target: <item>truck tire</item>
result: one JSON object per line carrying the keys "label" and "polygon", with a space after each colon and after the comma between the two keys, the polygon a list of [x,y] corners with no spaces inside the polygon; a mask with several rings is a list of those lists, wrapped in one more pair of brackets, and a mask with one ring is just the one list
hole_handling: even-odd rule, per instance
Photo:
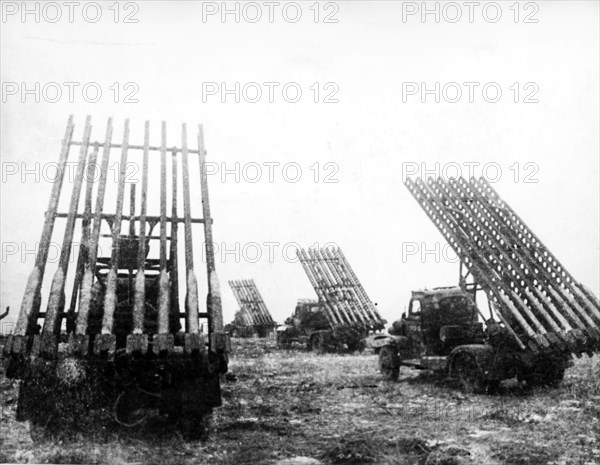
{"label": "truck tire", "polygon": [[565,372],[565,369],[558,369],[554,370],[545,377],[544,380],[545,385],[551,387],[557,387],[563,381]]}
{"label": "truck tire", "polygon": [[213,418],[212,413],[206,413],[202,415],[185,414],[180,418],[179,427],[184,438],[188,440],[204,440],[208,438],[213,427]]}
{"label": "truck tire", "polygon": [[399,377],[400,365],[400,360],[399,355],[395,347],[389,346],[385,346],[380,349],[379,354],[379,365],[380,371],[386,380],[392,381],[396,381]]}
{"label": "truck tire", "polygon": [[308,350],[321,354],[325,352],[325,344],[324,339],[322,334],[318,333],[313,333],[310,337],[307,345]]}
{"label": "truck tire", "polygon": [[358,348],[357,349],[360,354],[361,354],[365,351],[366,347],[366,343],[365,341],[361,339],[358,344]]}
{"label": "truck tire", "polygon": [[40,443],[48,441],[53,441],[56,439],[53,435],[48,432],[55,430],[53,428],[52,430],[43,425],[38,424],[31,421],[29,423],[29,433],[31,440],[35,443]]}
{"label": "truck tire", "polygon": [[276,336],[276,340],[277,346],[281,349],[290,349],[292,344],[291,339],[285,331],[279,331]]}
{"label": "truck tire", "polygon": [[366,346],[364,341],[360,339],[354,339],[356,340],[347,341],[346,344],[348,348],[349,351],[352,352],[358,351],[359,353],[363,352]]}
{"label": "truck tire", "polygon": [[544,370],[536,369],[531,372],[524,374],[519,377],[519,381],[524,381],[527,388],[540,387],[557,387],[562,381],[564,379],[565,369],[559,367],[553,368],[547,367]]}
{"label": "truck tire", "polygon": [[460,353],[453,359],[453,373],[459,381],[464,392],[469,393],[481,393],[485,391],[486,387],[486,383],[479,367],[475,359],[471,354],[465,353]]}

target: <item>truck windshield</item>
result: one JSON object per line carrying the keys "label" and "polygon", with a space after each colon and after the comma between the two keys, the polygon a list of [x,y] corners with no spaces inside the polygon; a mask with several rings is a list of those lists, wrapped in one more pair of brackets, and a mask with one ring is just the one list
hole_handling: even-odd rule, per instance
{"label": "truck windshield", "polygon": [[409,312],[409,316],[417,317],[421,315],[421,306],[420,302],[421,301],[415,300],[411,302],[411,304]]}

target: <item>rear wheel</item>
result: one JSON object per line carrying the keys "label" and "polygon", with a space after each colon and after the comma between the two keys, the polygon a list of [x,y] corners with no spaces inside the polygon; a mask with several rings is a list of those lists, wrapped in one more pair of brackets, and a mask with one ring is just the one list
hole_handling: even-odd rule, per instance
{"label": "rear wheel", "polygon": [[474,357],[469,354],[463,353],[458,355],[454,360],[453,365],[455,375],[458,379],[463,389],[466,393],[479,393],[485,390],[485,382],[482,373],[478,366]]}
{"label": "rear wheel", "polygon": [[544,378],[544,382],[546,386],[555,387],[559,385],[563,380],[564,379],[565,369],[558,369],[554,370]]}
{"label": "rear wheel", "polygon": [[365,348],[365,344],[364,340],[360,339],[352,339],[354,340],[347,341],[346,344],[348,348],[349,351],[353,352],[357,351],[361,354],[363,352]]}
{"label": "rear wheel", "polygon": [[500,380],[491,380],[486,382],[486,390],[488,395],[498,395],[501,393],[501,389]]}
{"label": "rear wheel", "polygon": [[51,442],[56,443],[69,438],[69,432],[64,430],[61,426],[54,421],[50,421],[45,424],[38,423],[33,421],[29,421],[28,424],[29,433],[31,440],[35,443]]}
{"label": "rear wheel", "polygon": [[207,439],[210,434],[212,427],[212,413],[206,413],[202,414],[185,414],[180,418],[179,423],[180,429],[185,438],[189,440],[202,440]]}
{"label": "rear wheel", "polygon": [[537,387],[557,387],[562,381],[564,379],[565,369],[563,368],[543,367],[545,368],[537,368],[530,372],[520,376],[519,380],[525,382],[528,388]]}
{"label": "rear wheel", "polygon": [[380,371],[386,380],[395,381],[399,378],[400,364],[400,360],[399,355],[395,347],[389,346],[385,346],[380,349],[379,354],[379,365]]}
{"label": "rear wheel", "polygon": [[357,349],[359,353],[363,353],[366,347],[366,345],[365,341],[361,339],[358,344],[358,345]]}

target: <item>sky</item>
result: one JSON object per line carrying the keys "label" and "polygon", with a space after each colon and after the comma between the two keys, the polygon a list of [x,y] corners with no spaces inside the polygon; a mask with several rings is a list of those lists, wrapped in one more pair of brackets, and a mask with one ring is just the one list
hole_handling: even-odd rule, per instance
{"label": "sky", "polygon": [[[238,305],[226,281],[253,278],[275,320],[281,322],[293,312],[297,299],[316,297],[293,251],[294,247],[333,244],[341,247],[365,289],[389,323],[399,317],[409,301],[411,290],[458,284],[458,264],[441,235],[403,185],[404,175],[484,176],[577,280],[599,295],[599,6],[597,2],[483,2],[471,13],[464,2],[427,2],[424,17],[421,2],[281,2],[271,8],[267,2],[110,2],[80,2],[69,19],[69,6],[62,4],[26,3],[29,14],[24,15],[22,2],[2,2],[0,58],[2,88],[0,157],[2,164],[0,227],[2,246],[0,306],[11,306],[11,315],[2,322],[4,332],[15,320],[40,235],[67,117],[74,114],[76,140],[81,140],[86,114],[93,118],[92,140],[102,141],[108,116],[114,119],[116,140],[120,140],[125,117],[130,119],[132,143],[142,144],[144,121],[150,121],[152,140],[158,145],[161,120],[167,123],[169,145],[180,144],[181,124],[187,123],[191,148],[195,148],[196,127],[202,123],[211,173],[208,178],[225,321],[231,321]],[[201,255],[202,229],[194,228],[196,269],[202,296],[206,293],[206,278]],[[201,216],[199,188],[192,180],[192,215]],[[150,197],[158,195],[158,171],[150,170]],[[117,185],[109,180],[107,203],[113,209]],[[48,265],[43,288],[47,292],[56,266]],[[66,183],[61,204],[67,206],[71,186]],[[53,242],[62,243],[61,226],[57,223]],[[70,161],[76,160],[77,149],[71,150]]]}

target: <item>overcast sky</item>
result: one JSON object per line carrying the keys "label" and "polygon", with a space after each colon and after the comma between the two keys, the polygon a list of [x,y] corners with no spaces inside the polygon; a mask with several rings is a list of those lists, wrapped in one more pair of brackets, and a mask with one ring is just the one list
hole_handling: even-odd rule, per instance
{"label": "overcast sky", "polygon": [[[599,295],[599,2],[524,2],[516,9],[511,2],[480,6],[470,13],[466,5],[430,2],[427,7],[440,13],[421,16],[421,2],[356,2],[302,3],[279,2],[269,19],[269,5],[238,3],[239,13],[221,17],[221,2],[153,2],[122,3],[118,9],[107,2],[100,11],[84,2],[73,11],[73,23],[64,4],[21,17],[21,2],[3,2],[1,45],[2,270],[0,304],[13,308],[8,322],[15,320],[27,277],[33,266],[34,254],[25,254],[39,239],[51,186],[45,164],[57,161],[68,114],[75,114],[75,139],[81,140],[86,115],[92,115],[93,140],[102,140],[107,117],[113,116],[119,141],[124,118],[131,118],[132,142],[142,144],[144,120],[150,120],[153,137],[159,136],[160,121],[167,121],[170,145],[178,143],[181,122],[187,122],[193,147],[196,125],[203,123],[208,159],[219,172],[208,177],[226,322],[232,319],[237,306],[226,280],[254,278],[274,318],[281,322],[293,311],[297,299],[316,296],[299,263],[293,263],[293,243],[306,247],[334,243],[340,246],[372,299],[389,322],[399,317],[413,289],[457,284],[458,264],[444,260],[445,242],[402,183],[407,170],[441,167],[437,174],[455,175],[457,164],[466,177],[472,165],[476,176],[485,175],[502,196],[575,277]],[[203,294],[207,291],[200,257],[195,267]],[[194,187],[192,213],[201,216],[198,190]],[[231,173],[222,179],[222,168],[233,170],[238,162],[240,179]],[[424,248],[435,250],[437,242],[441,254],[420,255]],[[47,292],[54,268],[48,267],[44,287]],[[224,82],[227,89],[240,88],[239,95],[222,93]],[[72,103],[65,82],[75,83]],[[198,245],[202,242],[201,228],[195,230]],[[256,181],[256,165],[262,168],[262,177]],[[269,179],[268,166],[273,166],[273,183]],[[240,252],[222,255],[222,248]],[[257,243],[262,257],[255,262]],[[98,87],[103,94],[93,103]],[[157,195],[158,183],[149,187]],[[65,188],[63,202],[71,192]]]}

